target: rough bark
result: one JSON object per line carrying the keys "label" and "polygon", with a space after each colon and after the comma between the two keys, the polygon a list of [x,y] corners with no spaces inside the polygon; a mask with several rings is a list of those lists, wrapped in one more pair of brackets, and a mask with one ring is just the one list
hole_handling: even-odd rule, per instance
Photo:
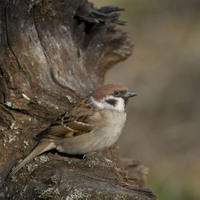
{"label": "rough bark", "polygon": [[0,198],[7,199],[118,199],[156,199],[151,191],[142,189],[147,171],[146,167],[136,162],[116,160],[115,146],[104,152],[104,157],[100,154],[87,156],[83,158],[68,157],[64,155],[49,153],[38,157],[20,171],[14,179],[10,180],[5,178],[18,160],[28,154],[34,145],[33,138],[50,124],[57,116],[65,111],[71,103],[78,100],[103,84],[105,72],[116,63],[125,59],[131,54],[133,44],[124,32],[116,28],[116,24],[124,25],[124,21],[119,20],[119,15],[114,11],[121,11],[116,7],[104,7],[98,10],[85,0],[61,0],[57,1],[47,0],[28,1],[22,0],[0,0],[0,9],[0,167]]}

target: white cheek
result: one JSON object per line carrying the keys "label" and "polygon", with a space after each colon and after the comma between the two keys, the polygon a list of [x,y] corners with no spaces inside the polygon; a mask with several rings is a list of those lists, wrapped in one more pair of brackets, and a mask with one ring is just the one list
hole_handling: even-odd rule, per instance
{"label": "white cheek", "polygon": [[[103,109],[116,110],[120,112],[124,112],[125,110],[125,103],[123,98],[119,97],[107,96],[107,97],[101,100],[101,102],[94,101],[93,97],[92,99],[91,99],[96,106],[100,109]],[[115,106],[112,105],[106,102],[106,100],[110,100],[108,99],[115,99],[116,101],[116,102]]]}
{"label": "white cheek", "polygon": [[[119,112],[124,111],[125,107],[124,99],[122,98],[116,98],[117,102],[114,108],[116,110],[121,111]],[[112,107],[113,107],[113,106],[112,105]]]}

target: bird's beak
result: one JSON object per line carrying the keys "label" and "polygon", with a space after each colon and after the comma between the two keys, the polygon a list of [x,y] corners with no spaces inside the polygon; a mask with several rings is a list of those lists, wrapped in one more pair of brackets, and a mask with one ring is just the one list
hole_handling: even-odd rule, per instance
{"label": "bird's beak", "polygon": [[130,90],[128,90],[124,95],[125,98],[128,98],[133,97],[138,95],[134,92]]}

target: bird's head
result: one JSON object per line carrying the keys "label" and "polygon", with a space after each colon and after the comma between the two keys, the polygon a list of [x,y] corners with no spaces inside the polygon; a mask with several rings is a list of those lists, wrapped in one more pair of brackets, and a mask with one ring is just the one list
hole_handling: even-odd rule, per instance
{"label": "bird's head", "polygon": [[110,109],[120,111],[125,111],[125,108],[129,98],[132,97],[137,96],[135,92],[132,91],[127,89],[125,86],[121,85],[112,84],[108,84],[94,91],[91,95],[91,99],[94,104],[94,105],[98,107],[98,109]]}

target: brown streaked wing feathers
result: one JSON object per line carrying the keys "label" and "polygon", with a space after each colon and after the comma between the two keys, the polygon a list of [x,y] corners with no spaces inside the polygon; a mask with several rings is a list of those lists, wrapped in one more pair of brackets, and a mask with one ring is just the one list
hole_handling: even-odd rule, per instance
{"label": "brown streaked wing feathers", "polygon": [[72,108],[69,111],[69,112],[64,115],[62,115],[48,128],[47,133],[44,137],[53,138],[62,138],[64,137],[69,138],[88,133],[92,130],[92,126],[91,122],[89,118],[94,114],[94,109],[90,107],[88,103],[86,103],[86,98],[79,103],[75,104],[74,104]]}

